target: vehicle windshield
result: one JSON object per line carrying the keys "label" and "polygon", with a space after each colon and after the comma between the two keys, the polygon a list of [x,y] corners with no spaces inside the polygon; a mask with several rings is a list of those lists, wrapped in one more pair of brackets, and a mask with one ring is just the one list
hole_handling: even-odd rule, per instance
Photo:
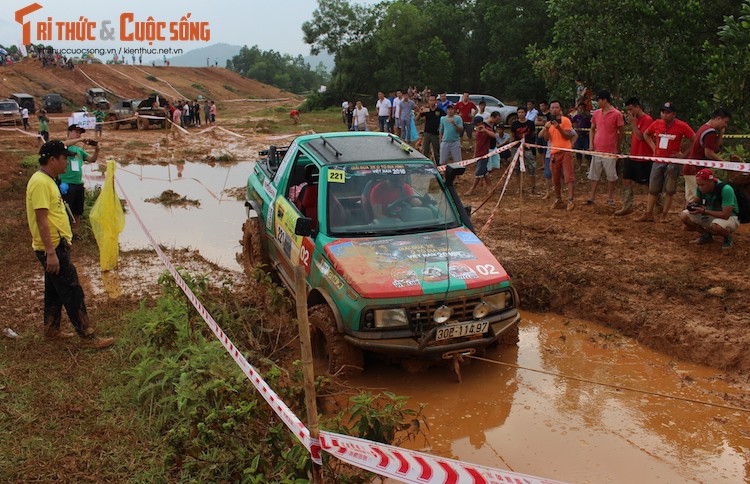
{"label": "vehicle windshield", "polygon": [[5,111],[17,111],[19,108],[17,104],[12,102],[0,102],[0,110]]}
{"label": "vehicle windshield", "polygon": [[434,165],[427,163],[414,164],[406,163],[382,164],[384,163],[335,166],[329,166],[325,175],[327,184],[327,222],[329,234],[341,236],[379,236],[427,232],[457,227],[459,223],[455,209],[449,200],[448,194]]}

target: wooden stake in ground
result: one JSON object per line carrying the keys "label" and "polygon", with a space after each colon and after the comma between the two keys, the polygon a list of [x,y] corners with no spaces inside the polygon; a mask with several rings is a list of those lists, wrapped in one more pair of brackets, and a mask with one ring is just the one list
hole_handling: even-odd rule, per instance
{"label": "wooden stake in ground", "polygon": [[[317,441],[319,437],[318,415],[316,403],[316,395],[314,383],[314,373],[307,303],[307,295],[304,268],[298,264],[295,268],[295,295],[302,360],[303,378],[307,424],[312,439]],[[322,484],[322,466],[312,462],[312,482],[316,484]]]}

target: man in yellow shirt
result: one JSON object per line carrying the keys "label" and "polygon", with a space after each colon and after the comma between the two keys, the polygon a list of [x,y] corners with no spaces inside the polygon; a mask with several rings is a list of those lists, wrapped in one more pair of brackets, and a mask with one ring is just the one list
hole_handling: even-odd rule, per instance
{"label": "man in yellow shirt", "polygon": [[67,157],[74,156],[60,140],[46,142],[41,148],[39,154],[40,169],[32,175],[27,185],[26,196],[27,218],[32,237],[32,245],[37,257],[45,270],[44,285],[44,337],[49,340],[67,339],[76,335],[60,330],[63,305],[84,347],[103,348],[113,344],[114,338],[98,338],[90,326],[85,304],[83,290],[79,282],[76,269],[70,258],[70,249],[72,238],[70,220],[55,179],[67,170]]}

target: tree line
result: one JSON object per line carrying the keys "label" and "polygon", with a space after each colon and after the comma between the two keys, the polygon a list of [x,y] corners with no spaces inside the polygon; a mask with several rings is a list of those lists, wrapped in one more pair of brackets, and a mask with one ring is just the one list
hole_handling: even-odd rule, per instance
{"label": "tree line", "polygon": [[295,57],[272,50],[264,51],[255,46],[251,47],[243,46],[238,55],[227,61],[227,68],[242,75],[290,92],[301,93],[317,90],[321,85],[325,84],[329,75],[321,62],[314,70],[300,55]]}
{"label": "tree line", "polygon": [[313,55],[324,50],[335,56],[335,65],[324,101],[330,104],[362,94],[373,96],[378,90],[403,89],[410,85],[429,86],[433,92],[444,91],[487,93],[514,104],[527,99],[559,99],[566,106],[573,103],[577,77],[595,92],[602,87],[611,90],[617,101],[636,95],[652,113],[667,99],[678,105],[680,118],[701,124],[716,106],[721,105],[735,112],[734,127],[747,128],[750,69],[750,0],[716,0],[712,2],[660,0],[523,0],[394,0],[366,6],[345,0],[318,0],[318,7],[301,29]]}

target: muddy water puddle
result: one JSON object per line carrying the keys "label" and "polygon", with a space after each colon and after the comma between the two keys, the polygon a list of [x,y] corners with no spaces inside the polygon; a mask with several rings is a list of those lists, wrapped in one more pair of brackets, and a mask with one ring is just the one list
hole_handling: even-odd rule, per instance
{"label": "muddy water puddle", "polygon": [[[116,177],[136,210],[158,243],[168,248],[190,248],[198,251],[207,260],[229,269],[241,269],[234,256],[240,251],[241,226],[246,216],[243,197],[239,201],[236,194],[244,192],[248,176],[254,167],[254,162],[241,162],[208,164],[190,162],[160,165],[128,165],[118,167]],[[128,210],[126,216],[126,225],[120,236],[120,249],[124,251],[150,247],[146,238],[132,211]],[[196,200],[200,203],[199,207],[169,207],[159,204],[145,202],[146,199],[157,198],[166,190],[170,190],[190,200]],[[94,170],[94,165],[86,165],[86,185],[103,184],[103,174]]]}
{"label": "muddy water puddle", "polygon": [[525,313],[518,348],[500,348],[485,355],[507,366],[475,360],[462,368],[462,383],[458,383],[449,368],[434,368],[425,373],[407,374],[398,367],[385,366],[375,371],[374,364],[352,383],[377,390],[385,389],[411,397],[412,404],[427,403],[428,438],[405,445],[449,458],[570,482],[587,483],[618,482],[683,482],[734,483],[750,481],[750,413],[604,386],[508,366],[513,365],[604,383],[725,405],[724,396],[748,391],[726,383],[716,369],[678,362],[600,326],[551,315]]}

